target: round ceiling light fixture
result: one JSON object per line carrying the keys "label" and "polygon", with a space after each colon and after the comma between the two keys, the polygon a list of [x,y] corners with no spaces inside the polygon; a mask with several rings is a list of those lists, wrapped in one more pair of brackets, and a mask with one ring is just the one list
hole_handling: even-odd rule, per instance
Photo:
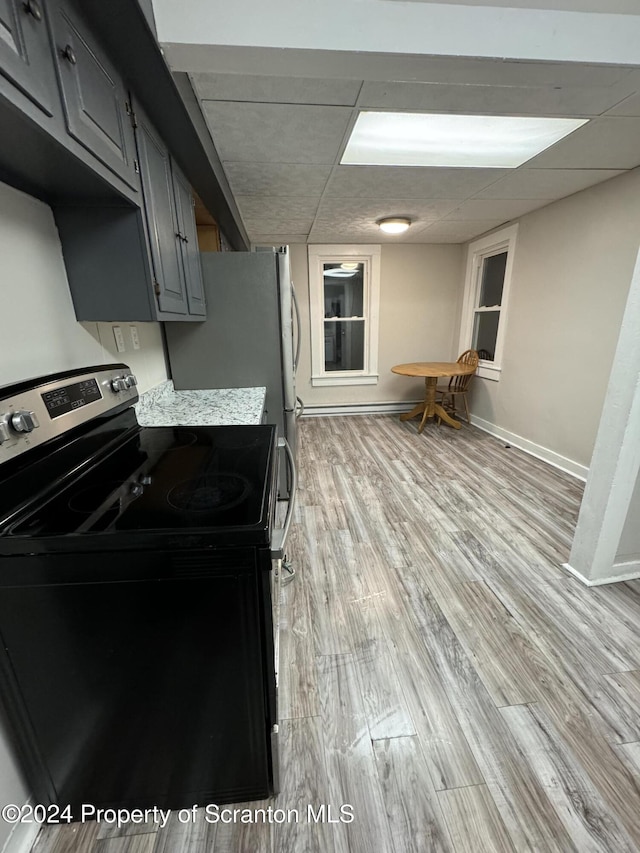
{"label": "round ceiling light fixture", "polygon": [[380,229],[386,233],[393,234],[397,234],[404,233],[410,226],[412,224],[410,219],[406,217],[394,217],[392,218],[385,218],[378,221],[377,223]]}

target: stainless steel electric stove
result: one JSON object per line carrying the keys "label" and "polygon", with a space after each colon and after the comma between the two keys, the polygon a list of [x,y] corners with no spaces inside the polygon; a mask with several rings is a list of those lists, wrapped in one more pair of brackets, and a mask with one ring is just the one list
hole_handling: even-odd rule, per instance
{"label": "stainless steel electric stove", "polygon": [[113,364],[62,373],[0,388],[0,679],[5,708],[35,800],[78,809],[80,805],[178,808],[200,803],[241,801],[269,796],[277,786],[277,697],[273,607],[278,603],[277,578],[284,532],[274,530],[277,472],[276,429],[271,426],[140,428],[135,418],[136,381],[125,364]]}

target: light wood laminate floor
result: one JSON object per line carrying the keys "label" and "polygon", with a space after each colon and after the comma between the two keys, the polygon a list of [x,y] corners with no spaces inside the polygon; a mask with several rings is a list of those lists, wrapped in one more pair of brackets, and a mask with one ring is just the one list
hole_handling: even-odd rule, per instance
{"label": "light wood laminate floor", "polygon": [[[588,589],[558,568],[567,558],[582,491],[580,482],[469,426],[457,432],[430,424],[419,437],[414,423],[401,424],[391,416],[303,420],[300,433],[300,493],[289,551],[299,571],[294,582],[283,589],[280,694],[282,791],[274,801],[250,805],[298,810],[301,821],[281,824],[180,824],[174,817],[166,828],[131,827],[117,835],[94,824],[42,830],[34,853],[330,853],[430,853],[640,851],[640,582]],[[352,823],[308,823],[306,809],[324,804],[352,806]]]}

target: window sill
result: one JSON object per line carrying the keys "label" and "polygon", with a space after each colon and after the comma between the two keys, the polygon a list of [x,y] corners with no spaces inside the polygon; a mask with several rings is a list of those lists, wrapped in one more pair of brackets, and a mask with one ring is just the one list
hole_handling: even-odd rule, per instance
{"label": "window sill", "polygon": [[499,381],[501,372],[501,368],[496,366],[483,365],[479,365],[476,372],[476,375],[481,378],[488,379],[494,381]]}
{"label": "window sill", "polygon": [[370,385],[378,383],[378,374],[363,375],[329,376],[311,376],[311,386],[338,386],[361,385]]}

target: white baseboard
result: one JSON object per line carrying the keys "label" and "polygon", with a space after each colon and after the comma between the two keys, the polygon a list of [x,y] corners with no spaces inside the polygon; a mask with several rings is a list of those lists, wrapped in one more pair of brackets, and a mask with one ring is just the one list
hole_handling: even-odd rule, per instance
{"label": "white baseboard", "polygon": [[540,459],[561,470],[581,480],[586,481],[589,469],[584,466],[545,447],[537,444],[472,414],[470,423],[480,429],[514,446],[535,457]]}
{"label": "white baseboard", "polygon": [[410,401],[396,402],[389,402],[365,404],[340,404],[320,406],[315,406],[305,405],[303,417],[312,417],[350,415],[391,414],[398,414],[409,411],[421,401],[416,400],[415,402]]}
{"label": "white baseboard", "polygon": [[[471,423],[478,428],[571,475],[583,481],[587,478],[588,468],[549,449],[528,440],[520,436],[472,414]],[[349,415],[390,414],[398,414],[408,411],[421,401],[390,402],[365,404],[339,404],[320,406],[305,405],[303,417],[319,417]]]}
{"label": "white baseboard", "polygon": [[35,842],[41,827],[41,823],[17,823],[14,826],[2,849],[2,853],[29,853]]}
{"label": "white baseboard", "polygon": [[587,578],[567,563],[561,564],[563,568],[581,581],[586,586],[591,587],[640,579],[640,561],[634,561],[625,563],[614,564],[612,568],[618,568],[624,571],[623,573],[610,576],[606,578],[592,579]]}

